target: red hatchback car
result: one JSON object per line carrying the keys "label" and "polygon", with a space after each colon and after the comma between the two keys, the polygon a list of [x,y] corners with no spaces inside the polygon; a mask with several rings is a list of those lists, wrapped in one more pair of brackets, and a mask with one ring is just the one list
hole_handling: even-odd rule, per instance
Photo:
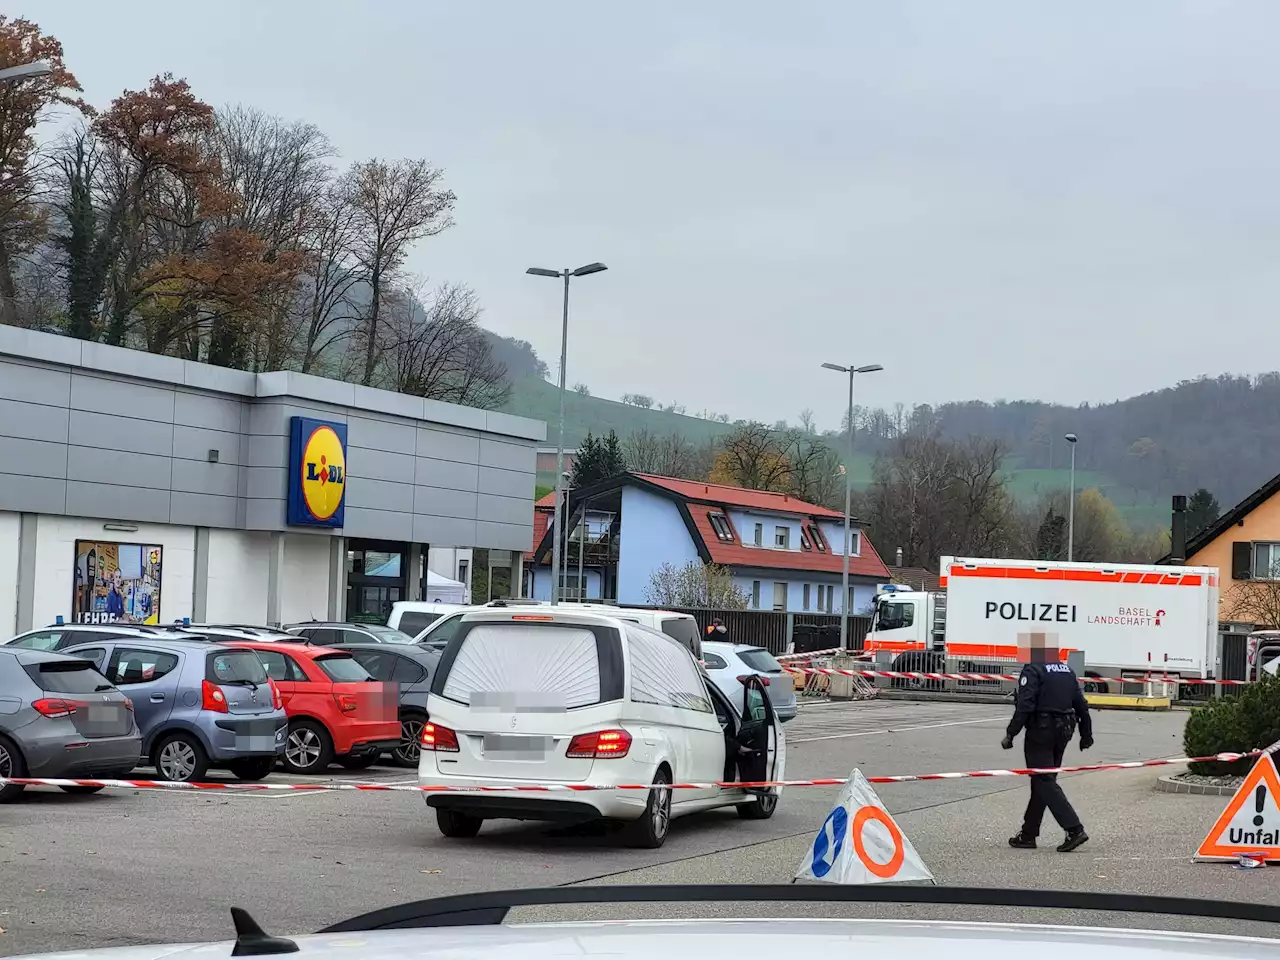
{"label": "red hatchback car", "polygon": [[400,743],[396,689],[374,680],[349,652],[318,646],[280,642],[226,641],[224,645],[251,649],[257,653],[280,694],[290,723],[283,763],[289,771],[302,774],[322,773],[335,759],[349,769],[361,769],[374,764],[384,751],[394,750]]}

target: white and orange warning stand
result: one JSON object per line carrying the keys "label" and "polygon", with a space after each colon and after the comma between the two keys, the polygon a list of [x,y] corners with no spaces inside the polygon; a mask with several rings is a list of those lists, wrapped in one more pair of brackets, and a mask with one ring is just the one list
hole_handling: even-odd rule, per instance
{"label": "white and orange warning stand", "polygon": [[1196,852],[1194,859],[1199,861],[1237,860],[1242,854],[1259,853],[1267,861],[1280,861],[1280,781],[1271,753],[1263,753],[1231,799]]}
{"label": "white and orange warning stand", "polygon": [[904,881],[935,880],[913,846],[887,811],[860,770],[854,769],[835,806],[818,831],[808,851],[797,868],[795,880],[810,879],[837,884],[866,884]]}

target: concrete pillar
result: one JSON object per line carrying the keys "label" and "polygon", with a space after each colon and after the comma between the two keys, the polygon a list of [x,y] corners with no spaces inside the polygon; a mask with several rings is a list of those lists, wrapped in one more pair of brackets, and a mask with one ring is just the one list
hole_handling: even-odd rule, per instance
{"label": "concrete pillar", "polygon": [[210,540],[211,532],[209,528],[198,527],[195,531],[195,542],[193,576],[192,620],[197,623],[208,622],[207,612]]}
{"label": "concrete pillar", "polygon": [[407,569],[403,570],[405,585],[403,599],[410,601],[417,601],[425,599],[423,591],[423,567],[426,557],[421,544],[415,543],[410,543],[407,553]]}
{"label": "concrete pillar", "polygon": [[284,563],[285,535],[280,532],[272,532],[270,536],[269,553],[268,586],[266,617],[266,625],[277,627],[282,624],[282,598]]}
{"label": "concrete pillar", "polygon": [[36,552],[39,515],[32,513],[21,513],[19,521],[19,540],[16,603],[15,634],[34,629]]}
{"label": "concrete pillar", "polygon": [[335,622],[344,620],[346,615],[345,607],[347,584],[347,550],[345,537],[335,536],[330,539],[329,547],[328,598],[326,618]]}
{"label": "concrete pillar", "polygon": [[523,581],[524,565],[523,552],[513,552],[512,571],[512,596],[516,598],[524,598]]}

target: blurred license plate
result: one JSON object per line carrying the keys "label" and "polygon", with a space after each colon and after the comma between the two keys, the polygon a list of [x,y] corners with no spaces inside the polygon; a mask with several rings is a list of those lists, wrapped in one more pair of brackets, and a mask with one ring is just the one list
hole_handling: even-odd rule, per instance
{"label": "blurred license plate", "polygon": [[511,760],[544,760],[551,746],[551,738],[541,737],[486,734],[483,739],[483,749],[485,758]]}

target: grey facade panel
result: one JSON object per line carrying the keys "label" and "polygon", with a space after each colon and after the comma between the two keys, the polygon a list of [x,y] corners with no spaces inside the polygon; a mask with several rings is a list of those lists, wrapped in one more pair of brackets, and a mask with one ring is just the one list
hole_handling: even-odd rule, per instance
{"label": "grey facade panel", "polygon": [[184,460],[174,459],[172,463],[172,484],[171,489],[175,492],[210,494],[234,499],[238,494],[238,483],[240,470],[235,464],[211,463],[192,460]]}
{"label": "grey facade panel", "polygon": [[414,454],[416,441],[416,428],[410,423],[396,423],[385,420],[372,419],[353,416],[348,419],[348,446],[404,454]]}
{"label": "grey facade panel", "polygon": [[306,530],[319,535],[414,540],[438,546],[510,546],[513,537],[524,541],[531,526],[535,446],[546,434],[540,422],[288,372],[248,373],[0,325],[0,510],[270,531],[291,530],[286,524],[290,419],[298,415],[348,424],[346,525],[341,530]]}
{"label": "grey facade panel", "polygon": [[478,474],[478,489],[480,493],[519,498],[526,500],[531,497],[536,487],[536,473],[514,471],[485,467],[480,467]]}
{"label": "grey facade panel", "polygon": [[456,490],[477,491],[479,484],[479,467],[474,463],[465,463],[449,460],[439,460],[420,456],[416,459],[415,468],[414,483],[419,486],[442,487]]}
{"label": "grey facade panel", "polygon": [[345,535],[365,538],[410,541],[413,526],[414,514],[410,512],[400,512],[354,507],[347,505],[345,512],[344,531]]}
{"label": "grey facade panel", "polygon": [[171,494],[170,515],[170,523],[203,527],[226,528],[238,526],[238,498],[197,493],[182,492],[176,490]]}
{"label": "grey facade panel", "polygon": [[476,524],[476,545],[496,549],[527,551],[531,549],[532,535],[532,524],[525,525],[497,523],[479,519]]}
{"label": "grey facade panel", "polygon": [[75,373],[71,379],[70,405],[73,410],[81,410],[172,424],[175,404],[174,390],[145,385],[125,380]]}
{"label": "grey facade panel", "polygon": [[465,434],[453,431],[419,428],[417,432],[416,452],[418,456],[474,464],[479,462],[480,439],[478,434]]}
{"label": "grey facade panel", "polygon": [[397,511],[412,513],[414,509],[414,487],[410,484],[370,479],[362,477],[354,477],[348,474],[344,496],[344,500],[348,513],[345,523],[350,524],[349,512],[352,507]]}
{"label": "grey facade panel", "polygon": [[0,510],[15,512],[43,513],[57,515],[66,514],[66,480],[39,477],[28,474],[0,474]]}
{"label": "grey facade panel", "polygon": [[180,425],[175,424],[173,428],[172,454],[175,459],[188,460],[209,463],[209,450],[217,451],[217,465],[238,465],[240,461],[242,436],[238,432],[227,432],[205,428]]}
{"label": "grey facade panel", "polygon": [[166,492],[171,489],[172,458],[125,452],[109,449],[69,445],[67,449],[67,476],[69,480],[103,484],[115,487],[141,488]]}
{"label": "grey facade panel", "polygon": [[165,523],[170,522],[170,491],[122,486],[98,482],[67,480],[65,513],[72,516]]}
{"label": "grey facade panel", "polygon": [[[70,412],[65,406],[58,407],[37,403],[0,399],[0,434],[11,437],[66,443]],[[0,378],[4,372],[2,363],[0,363]],[[0,392],[5,388],[0,382]]]}
{"label": "grey facade panel", "polygon": [[528,500],[483,494],[478,495],[475,515],[482,520],[505,524],[529,525],[531,530],[531,514],[527,507]]}
{"label": "grey facade panel", "polygon": [[0,398],[54,406],[68,406],[71,376],[69,371],[53,369],[20,362],[12,362],[0,357]]}
{"label": "grey facade panel", "polygon": [[0,474],[6,474],[10,471],[33,477],[63,479],[67,478],[67,448],[65,444],[40,440],[24,439],[0,436]]}
{"label": "grey facade panel", "polygon": [[435,487],[414,487],[413,510],[414,514],[423,515],[475,519],[477,515],[477,497],[476,493]]}
{"label": "grey facade panel", "polygon": [[148,454],[167,457],[173,454],[173,424],[117,415],[109,415],[80,410],[71,410],[69,419],[68,443],[88,447],[100,447],[126,453]]}
{"label": "grey facade panel", "polygon": [[487,466],[510,470],[536,473],[536,449],[529,444],[509,443],[482,437],[480,441],[479,463],[482,467]]}

